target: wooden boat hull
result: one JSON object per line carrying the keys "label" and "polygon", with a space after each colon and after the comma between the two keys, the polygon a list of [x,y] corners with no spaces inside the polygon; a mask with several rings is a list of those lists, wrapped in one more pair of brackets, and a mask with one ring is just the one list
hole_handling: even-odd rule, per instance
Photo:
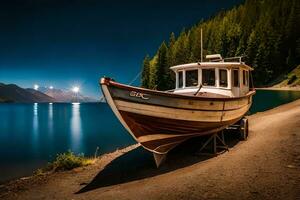
{"label": "wooden boat hull", "polygon": [[251,91],[245,96],[237,98],[213,98],[181,95],[133,87],[117,83],[108,78],[102,78],[100,82],[103,93],[108,103],[119,120],[136,141],[142,145],[146,149],[152,152],[156,155],[156,160],[163,159],[158,155],[165,155],[173,148],[184,141],[193,137],[207,135],[215,133],[235,123],[241,119],[249,109],[252,103],[252,97],[255,91]]}

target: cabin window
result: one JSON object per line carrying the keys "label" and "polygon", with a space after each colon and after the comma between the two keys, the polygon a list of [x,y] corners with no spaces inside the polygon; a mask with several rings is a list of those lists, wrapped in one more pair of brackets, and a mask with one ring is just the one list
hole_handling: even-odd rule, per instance
{"label": "cabin window", "polygon": [[239,87],[239,70],[233,70],[233,86],[235,87]]}
{"label": "cabin window", "polygon": [[202,84],[205,86],[215,86],[215,69],[202,69]]}
{"label": "cabin window", "polygon": [[245,76],[246,81],[245,79],[246,83],[245,85],[248,86],[249,84],[248,85],[249,81],[249,71],[247,71],[245,72],[246,78]]}
{"label": "cabin window", "polygon": [[178,88],[182,88],[183,86],[183,71],[179,71],[178,74]]}
{"label": "cabin window", "polygon": [[219,82],[219,86],[222,87],[226,87],[228,86],[228,82],[227,71],[226,69],[220,69],[219,72],[219,80],[220,78]]}
{"label": "cabin window", "polygon": [[244,70],[243,71],[243,85],[249,86],[248,85],[248,80],[249,76],[248,71]]}
{"label": "cabin window", "polygon": [[186,73],[186,87],[197,86],[198,84],[198,70],[187,70]]}

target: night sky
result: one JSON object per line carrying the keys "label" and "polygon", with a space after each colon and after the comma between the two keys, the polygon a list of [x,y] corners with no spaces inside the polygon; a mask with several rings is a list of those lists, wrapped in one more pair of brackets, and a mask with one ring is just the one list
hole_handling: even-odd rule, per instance
{"label": "night sky", "polygon": [[[98,83],[99,78],[105,75],[113,78],[120,82],[127,83],[139,72],[142,61],[146,54],[153,55],[163,40],[168,40],[170,32],[174,31],[177,36],[182,29],[191,27],[202,19],[206,19],[223,9],[228,9],[243,2],[242,0],[230,0],[226,1],[218,0],[197,1],[193,0],[171,1],[154,0],[150,1],[136,0],[119,1],[113,0],[107,1],[89,0],[0,0],[0,82],[17,84],[22,87],[31,87],[35,84],[42,86],[48,86],[52,85],[56,88],[68,89],[75,85],[79,85],[83,94],[99,98],[100,94]],[[135,84],[139,84],[139,80]]]}

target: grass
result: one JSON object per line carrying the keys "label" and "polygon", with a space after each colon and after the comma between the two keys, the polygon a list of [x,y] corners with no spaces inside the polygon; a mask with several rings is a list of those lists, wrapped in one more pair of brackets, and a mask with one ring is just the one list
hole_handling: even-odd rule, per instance
{"label": "grass", "polygon": [[296,68],[286,75],[286,76],[285,80],[284,80],[278,84],[274,86],[277,87],[295,87],[300,86],[300,66],[299,64]]}
{"label": "grass", "polygon": [[82,155],[84,154],[79,154],[77,155],[72,152],[70,150],[66,152],[61,154],[58,154],[53,162],[47,164],[47,166],[43,168],[36,170],[35,173],[37,175],[41,175],[47,172],[51,172],[64,171],[71,170],[75,168],[89,165],[93,164],[95,161],[95,159],[93,158],[87,158]]}

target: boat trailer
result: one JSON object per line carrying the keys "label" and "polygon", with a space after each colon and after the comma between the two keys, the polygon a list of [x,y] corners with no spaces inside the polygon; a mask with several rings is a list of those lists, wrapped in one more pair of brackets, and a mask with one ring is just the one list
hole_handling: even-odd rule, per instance
{"label": "boat trailer", "polygon": [[[197,153],[195,154],[200,155],[218,155],[227,151],[229,151],[229,146],[225,143],[224,130],[221,131],[216,133],[210,136],[201,147]],[[237,122],[237,123],[226,128],[226,130],[237,131],[239,135],[239,140],[243,141],[247,140],[248,136],[248,130],[249,132],[248,125],[248,119],[244,117],[242,119]],[[211,150],[208,153],[207,150]],[[206,152],[203,151],[206,150]]]}

